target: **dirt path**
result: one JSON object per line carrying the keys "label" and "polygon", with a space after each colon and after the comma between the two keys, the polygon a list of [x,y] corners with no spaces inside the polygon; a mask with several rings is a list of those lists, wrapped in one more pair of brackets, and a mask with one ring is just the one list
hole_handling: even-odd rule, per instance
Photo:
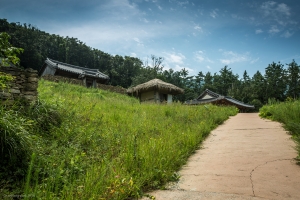
{"label": "dirt path", "polygon": [[170,186],[168,190],[159,191],[155,191],[150,194],[156,197],[156,200],[188,200],[209,199],[213,200],[234,199],[300,199],[300,166],[296,165],[293,159],[298,155],[294,149],[295,144],[284,130],[279,123],[259,118],[257,113],[241,113],[236,116],[232,117],[213,131],[203,144],[201,149],[191,156],[187,164],[179,173],[181,176],[179,183]]}

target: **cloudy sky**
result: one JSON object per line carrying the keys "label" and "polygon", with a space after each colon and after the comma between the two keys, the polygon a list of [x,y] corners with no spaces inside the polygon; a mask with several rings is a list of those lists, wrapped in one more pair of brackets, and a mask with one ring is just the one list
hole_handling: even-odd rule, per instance
{"label": "cloudy sky", "polygon": [[290,63],[294,59],[300,65],[300,2],[296,0],[274,0],[269,1],[259,0],[100,0],[25,0],[0,0],[0,18],[5,18],[10,22],[17,22],[31,24],[48,33],[78,38],[89,46],[96,48],[113,55],[131,56],[138,57],[145,63],[152,55],[163,57],[165,69],[172,68],[176,71],[186,67],[191,75],[195,75],[200,71],[205,72],[209,71],[213,73],[217,72],[227,64],[236,74],[242,75],[245,69],[251,77],[258,70],[264,73],[264,69],[272,62]]}

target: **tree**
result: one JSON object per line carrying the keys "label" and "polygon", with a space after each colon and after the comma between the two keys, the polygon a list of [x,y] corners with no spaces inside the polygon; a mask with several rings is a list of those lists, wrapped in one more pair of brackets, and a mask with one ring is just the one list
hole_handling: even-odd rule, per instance
{"label": "tree", "polygon": [[287,83],[288,85],[287,96],[294,98],[299,98],[300,94],[300,69],[296,62],[294,60],[290,63],[286,65],[288,65],[287,74]]}
{"label": "tree", "polygon": [[212,76],[210,72],[207,72],[204,77],[204,83],[203,87],[204,89],[208,89],[214,91],[215,91],[215,87],[213,83],[214,83],[214,77],[216,76]]}
{"label": "tree", "polygon": [[226,66],[220,70],[220,75],[216,74],[214,76],[214,85],[216,89],[216,92],[223,95],[227,96],[230,89],[232,90],[233,89],[233,85],[238,81],[238,75],[234,75],[231,70],[232,69],[227,67],[229,66]]}
{"label": "tree", "polygon": [[162,65],[164,58],[162,57],[156,57],[155,55],[151,55],[152,62],[152,66],[148,66],[148,62],[145,63],[145,66],[141,66],[139,72],[141,72],[132,78],[132,84],[130,85],[134,86],[151,80],[157,78],[162,80],[165,81],[163,67],[164,69],[163,63]]}
{"label": "tree", "polygon": [[14,65],[18,65],[20,64],[20,60],[17,55],[23,52],[23,49],[21,48],[17,48],[12,46],[9,42],[10,37],[6,32],[2,32],[1,34],[0,32],[0,58],[3,66],[4,65],[9,65],[10,62],[14,64]]}
{"label": "tree", "polygon": [[266,98],[268,98],[266,99],[273,98],[277,100],[282,101],[285,99],[285,95],[287,87],[286,80],[286,71],[283,67],[284,65],[279,62],[277,63],[272,62],[274,63],[270,64],[269,64],[265,71],[266,91],[265,90]]}
{"label": "tree", "polygon": [[241,101],[245,102],[249,102],[251,98],[251,84],[250,77],[248,75],[247,71],[245,70],[243,74],[243,77],[241,81],[240,80],[241,85],[240,83],[239,93],[239,97],[241,100]]}
{"label": "tree", "polygon": [[[0,67],[3,66],[1,67],[9,66],[11,62],[12,63],[19,66],[20,60],[17,56],[19,53],[23,52],[23,49],[14,47],[8,41],[10,37],[6,32],[2,32],[1,34],[0,32]],[[11,75],[4,73],[0,72],[0,89],[7,87],[7,83],[12,80],[13,80],[13,77]]]}

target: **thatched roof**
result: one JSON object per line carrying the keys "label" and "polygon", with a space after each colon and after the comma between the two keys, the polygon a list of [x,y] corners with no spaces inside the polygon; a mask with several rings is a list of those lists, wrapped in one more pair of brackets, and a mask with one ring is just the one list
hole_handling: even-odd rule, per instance
{"label": "thatched roof", "polygon": [[184,90],[172,84],[168,83],[165,82],[159,79],[154,79],[147,82],[128,89],[127,88],[127,93],[139,93],[152,90],[155,89],[159,90],[160,92],[164,92],[168,94],[174,94],[172,95],[180,94],[184,93]]}

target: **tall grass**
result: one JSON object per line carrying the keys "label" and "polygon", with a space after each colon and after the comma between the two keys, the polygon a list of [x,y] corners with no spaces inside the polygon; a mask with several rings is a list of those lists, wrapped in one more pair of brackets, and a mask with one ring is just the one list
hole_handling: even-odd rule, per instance
{"label": "tall grass", "polygon": [[276,102],[271,100],[270,99],[268,104],[264,106],[260,109],[260,116],[266,118],[277,121],[283,123],[284,128],[289,131],[292,135],[292,137],[296,143],[297,144],[296,149],[298,151],[298,155],[296,159],[298,160],[298,164],[300,164],[300,100],[297,100],[289,99],[285,102]]}
{"label": "tall grass", "polygon": [[43,119],[48,126],[34,133],[38,136],[32,149],[34,155],[30,163],[27,177],[24,181],[24,197],[29,199],[33,196],[38,199],[125,199],[131,197],[140,197],[146,190],[163,187],[166,182],[178,179],[177,172],[191,154],[199,147],[199,143],[208,135],[210,131],[229,117],[236,114],[237,110],[231,107],[201,106],[186,106],[176,103],[169,105],[141,104],[135,99],[127,96],[96,89],[89,89],[79,86],[62,83],[55,83],[42,80],[39,83],[39,98],[50,108],[55,108],[59,113],[46,107],[42,109],[43,113],[50,112],[50,123],[37,114],[36,116],[41,126]]}

